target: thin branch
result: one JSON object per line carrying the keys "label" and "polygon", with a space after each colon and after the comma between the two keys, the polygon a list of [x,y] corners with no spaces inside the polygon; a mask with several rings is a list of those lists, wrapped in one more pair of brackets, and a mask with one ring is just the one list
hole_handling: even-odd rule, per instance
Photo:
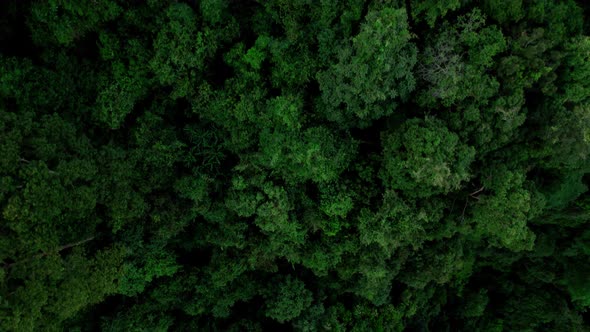
{"label": "thin branch", "polygon": [[482,187],[477,190],[476,191],[469,194],[469,196],[479,201],[479,196],[474,196],[482,192],[485,188],[483,185]]}
{"label": "thin branch", "polygon": [[96,236],[92,236],[85,239],[72,243],[64,245],[58,248],[57,252],[59,252],[63,250],[83,244],[93,240],[95,237]]}
{"label": "thin branch", "polygon": [[452,213],[454,210],[455,203],[457,199],[456,196],[453,200],[449,214],[453,214]]}
{"label": "thin branch", "polygon": [[486,188],[483,186],[474,192],[470,193],[470,196],[473,196],[483,191]]}
{"label": "thin branch", "polygon": [[467,199],[466,198],[465,203],[462,213],[461,218],[462,223],[465,219],[465,215],[466,209],[468,205],[469,200]]}
{"label": "thin branch", "polygon": [[66,249],[67,249],[81,245],[93,240],[96,236],[92,236],[85,239],[75,242],[60,246],[55,251],[49,252],[45,252],[28,258],[20,261],[14,262],[4,266],[5,269],[9,269],[15,265],[18,264],[42,258],[48,255],[53,252],[58,253]]}

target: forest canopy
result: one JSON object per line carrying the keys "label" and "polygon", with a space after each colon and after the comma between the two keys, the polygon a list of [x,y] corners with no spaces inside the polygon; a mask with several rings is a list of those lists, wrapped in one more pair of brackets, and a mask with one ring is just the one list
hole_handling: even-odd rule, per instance
{"label": "forest canopy", "polygon": [[581,331],[590,330],[590,3],[580,0],[332,0],[135,0],[63,1],[0,0],[0,331]]}

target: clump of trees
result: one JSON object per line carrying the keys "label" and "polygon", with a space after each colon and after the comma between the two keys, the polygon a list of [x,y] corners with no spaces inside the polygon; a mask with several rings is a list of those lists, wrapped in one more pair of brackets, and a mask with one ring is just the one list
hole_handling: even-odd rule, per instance
{"label": "clump of trees", "polygon": [[0,331],[264,331],[586,331],[590,325],[590,198],[588,190],[590,167],[590,66],[589,7],[584,1],[450,0],[409,1],[210,0],[188,1],[26,1],[8,0],[0,2]]}

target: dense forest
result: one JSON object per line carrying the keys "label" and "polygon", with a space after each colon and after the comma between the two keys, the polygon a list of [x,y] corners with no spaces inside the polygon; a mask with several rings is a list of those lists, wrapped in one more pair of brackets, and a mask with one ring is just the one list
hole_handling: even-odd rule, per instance
{"label": "dense forest", "polygon": [[247,0],[5,0],[0,2],[0,331],[590,331],[590,3],[582,0]]}

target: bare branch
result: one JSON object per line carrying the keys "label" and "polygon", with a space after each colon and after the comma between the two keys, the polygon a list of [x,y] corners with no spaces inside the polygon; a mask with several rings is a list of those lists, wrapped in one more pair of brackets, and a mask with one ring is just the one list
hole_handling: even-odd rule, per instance
{"label": "bare branch", "polygon": [[93,240],[96,236],[92,236],[85,239],[75,242],[60,246],[55,251],[49,252],[45,252],[28,258],[23,260],[8,264],[3,267],[6,269],[8,269],[14,266],[14,265],[26,262],[37,259],[39,259],[48,255],[53,252],[58,253],[66,249],[67,249],[78,246]]}

